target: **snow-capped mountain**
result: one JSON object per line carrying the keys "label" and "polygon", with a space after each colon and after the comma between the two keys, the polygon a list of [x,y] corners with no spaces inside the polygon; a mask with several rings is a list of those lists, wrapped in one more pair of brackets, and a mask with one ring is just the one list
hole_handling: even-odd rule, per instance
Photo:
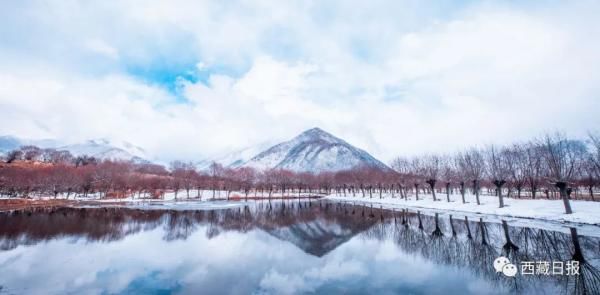
{"label": "snow-capped mountain", "polygon": [[273,228],[265,228],[265,231],[278,239],[290,242],[305,252],[314,256],[321,257],[343,244],[364,229],[350,228],[344,228],[330,221],[319,219],[314,220],[301,223],[297,223],[292,225]]}
{"label": "snow-capped mountain", "polygon": [[339,171],[350,169],[359,166],[373,167],[384,170],[390,169],[384,164],[366,152],[349,144],[343,140],[336,137],[318,128],[314,128],[306,131],[291,140],[276,145],[257,155],[240,166],[251,167],[260,170],[265,170],[274,168],[281,169],[285,169],[300,172]]}
{"label": "snow-capped mountain", "polygon": [[83,143],[79,143],[55,147],[59,150],[67,150],[75,156],[86,155],[101,159],[124,160],[138,162],[148,162],[145,160],[146,156],[145,151],[141,148],[127,142],[118,142],[105,139],[97,139],[93,140],[89,140]]}
{"label": "snow-capped mountain", "polygon": [[247,147],[242,149],[236,150],[234,152],[224,153],[217,156],[211,157],[205,160],[199,161],[196,163],[196,167],[200,170],[204,170],[208,169],[213,162],[218,163],[226,167],[234,168],[239,167],[248,161],[260,152],[264,150],[272,145],[272,143],[262,143],[257,145]]}
{"label": "snow-capped mountain", "polygon": [[66,144],[60,142],[52,139],[45,139],[39,140],[23,139],[12,136],[0,136],[0,154],[4,154],[22,146],[31,145],[41,148],[51,148],[59,150],[68,150],[72,155],[77,156],[86,155],[101,159],[122,160],[130,160],[136,162],[146,162],[146,152],[141,148],[127,142],[112,141],[105,139],[101,139],[89,140],[82,143]]}

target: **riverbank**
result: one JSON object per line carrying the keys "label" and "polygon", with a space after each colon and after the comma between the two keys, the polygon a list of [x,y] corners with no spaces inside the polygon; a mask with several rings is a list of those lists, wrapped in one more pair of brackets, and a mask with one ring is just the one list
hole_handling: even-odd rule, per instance
{"label": "riverbank", "polygon": [[446,195],[440,194],[437,195],[437,201],[433,201],[432,195],[428,194],[419,194],[419,200],[416,200],[414,195],[409,196],[407,200],[399,198],[397,193],[393,199],[391,195],[383,194],[381,199],[377,194],[371,198],[358,195],[355,197],[332,194],[325,198],[331,200],[364,203],[376,205],[385,205],[386,208],[397,208],[426,209],[439,210],[445,212],[459,212],[491,215],[561,222],[581,223],[595,225],[600,225],[600,202],[571,200],[571,204],[574,214],[565,214],[563,200],[526,199],[528,200],[509,198],[504,198],[505,205],[504,208],[499,208],[498,198],[493,196],[480,196],[481,205],[477,205],[476,200],[474,195],[465,195],[467,203],[463,204],[460,195],[450,195],[451,202],[446,202]]}
{"label": "riverbank", "polygon": [[[24,210],[51,207],[71,207],[94,206],[110,206],[154,204],[183,204],[187,202],[194,203],[206,203],[223,201],[240,202],[256,200],[272,200],[309,199],[315,199],[322,198],[322,195],[302,193],[303,194],[287,194],[273,193],[269,198],[268,194],[249,194],[247,197],[243,194],[239,192],[232,192],[228,195],[225,191],[219,192],[217,190],[213,198],[212,191],[204,191],[202,195],[194,193],[189,196],[184,192],[180,191],[176,196],[174,192],[167,192],[160,198],[141,198],[133,195],[123,198],[100,198],[98,194],[91,194],[86,197],[80,197],[68,199],[63,194],[56,197],[47,196],[28,198],[0,198],[0,211]],[[197,207],[191,206],[192,210]]]}

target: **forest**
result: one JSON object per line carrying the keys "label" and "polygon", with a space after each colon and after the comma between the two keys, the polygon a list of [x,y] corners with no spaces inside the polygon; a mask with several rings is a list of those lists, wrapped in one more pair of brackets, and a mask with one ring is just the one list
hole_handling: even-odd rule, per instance
{"label": "forest", "polygon": [[94,197],[99,198],[162,198],[168,192],[174,193],[176,198],[229,198],[235,196],[246,198],[298,197],[309,195],[327,195],[333,193],[360,198],[382,198],[386,196],[401,198],[415,197],[418,201],[421,194],[429,194],[435,200],[450,201],[451,196],[458,195],[464,204],[466,192],[475,195],[478,205],[480,194],[496,195],[500,209],[504,206],[504,198],[551,199],[563,199],[566,214],[572,213],[570,199],[578,199],[596,201],[600,182],[600,136],[590,133],[586,139],[572,139],[557,131],[528,141],[503,146],[492,145],[468,148],[453,154],[428,154],[410,157],[398,157],[391,162],[390,169],[376,169],[368,167],[359,167],[349,170],[332,172],[302,173],[279,169],[259,171],[246,167],[230,168],[213,162],[207,170],[200,170],[191,162],[174,161],[167,167],[147,162],[128,162],[96,159],[88,156],[73,156],[67,151],[25,146],[7,153],[0,162],[0,195],[7,198],[32,197],[64,198],[69,199]]}

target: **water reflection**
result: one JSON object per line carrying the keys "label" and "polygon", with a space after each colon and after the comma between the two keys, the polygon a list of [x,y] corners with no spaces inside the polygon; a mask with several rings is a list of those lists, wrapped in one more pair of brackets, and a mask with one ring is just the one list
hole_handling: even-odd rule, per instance
{"label": "water reflection", "polygon": [[[461,294],[502,293],[535,293],[600,294],[600,273],[598,266],[600,238],[579,235],[574,227],[564,232],[511,226],[505,221],[493,223],[478,219],[448,215],[432,215],[404,210],[388,210],[345,203],[332,203],[314,201],[258,202],[232,209],[203,211],[146,210],[122,208],[51,208],[0,214],[0,292],[17,293],[235,293],[403,293],[444,294],[451,290]],[[500,255],[508,257],[517,267],[523,261],[580,261],[580,276],[526,275],[509,278],[496,272],[492,266],[494,259]]]}

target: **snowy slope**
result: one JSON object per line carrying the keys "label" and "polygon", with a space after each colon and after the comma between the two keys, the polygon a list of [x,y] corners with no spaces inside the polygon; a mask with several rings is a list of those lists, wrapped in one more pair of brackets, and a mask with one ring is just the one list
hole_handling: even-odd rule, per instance
{"label": "snowy slope", "polygon": [[42,148],[53,148],[59,150],[66,150],[75,156],[87,155],[101,159],[124,160],[131,160],[135,162],[146,162],[146,152],[141,148],[126,142],[111,141],[106,139],[101,139],[89,140],[85,142],[66,145],[55,140],[51,139],[34,140],[28,139],[23,139],[12,136],[0,136],[0,153],[5,153],[25,145],[33,145]]}
{"label": "snowy slope", "polygon": [[67,150],[75,156],[86,155],[95,157],[100,159],[123,160],[131,160],[135,162],[145,162],[146,155],[144,150],[127,142],[122,142],[110,141],[106,139],[96,139],[94,140],[89,140],[83,143],[60,146],[56,149],[63,150]]}
{"label": "snowy slope", "polygon": [[211,157],[205,160],[200,161],[196,163],[196,167],[200,170],[204,170],[208,169],[213,162],[221,164],[225,167],[229,167],[234,168],[239,167],[252,158],[260,152],[273,145],[269,143],[262,143],[257,145],[248,147],[230,152]]}
{"label": "snowy slope", "polygon": [[386,165],[376,159],[366,152],[353,146],[342,140],[318,128],[314,128],[306,131],[289,141],[284,142],[274,146],[259,154],[240,166],[255,168],[259,170],[273,169],[272,168],[292,170],[298,172],[308,172],[337,171],[349,169],[359,166],[363,166],[372,167],[385,170],[389,169]]}

